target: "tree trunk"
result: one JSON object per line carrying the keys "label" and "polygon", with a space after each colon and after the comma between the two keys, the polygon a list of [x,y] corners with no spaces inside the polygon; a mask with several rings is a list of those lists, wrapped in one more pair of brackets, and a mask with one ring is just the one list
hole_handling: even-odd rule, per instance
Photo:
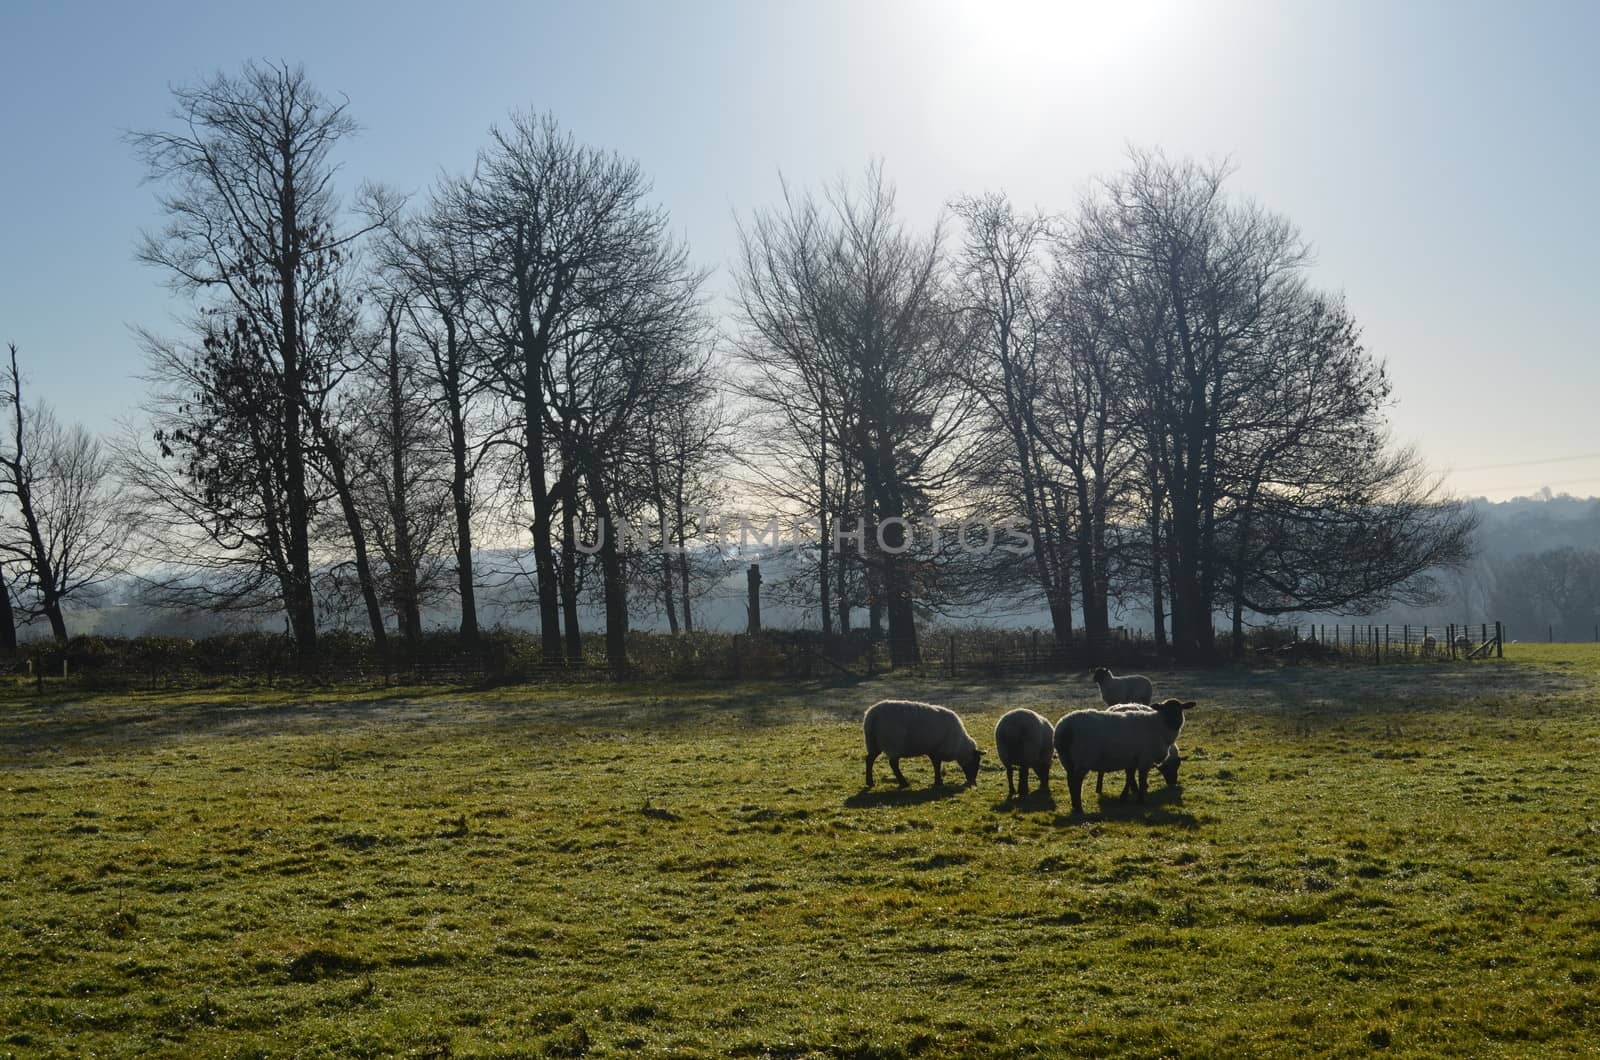
{"label": "tree trunk", "polygon": [[524,406],[525,428],[524,448],[533,513],[531,529],[540,615],[542,656],[546,664],[562,664],[563,656],[558,591],[552,535],[552,502],[546,481],[543,420],[543,404],[537,365],[526,366],[530,376],[525,382]]}
{"label": "tree trunk", "polygon": [[605,636],[607,665],[614,677],[625,677],[628,671],[627,651],[628,617],[625,576],[618,530],[612,521],[610,504],[598,475],[590,471],[587,478],[597,518],[606,530],[603,534],[599,552],[602,570],[606,624]]}
{"label": "tree trunk", "polygon": [[390,419],[391,474],[393,482],[391,497],[391,518],[394,527],[395,577],[395,605],[402,638],[413,649],[422,635],[418,579],[410,532],[406,473],[406,432],[404,396],[400,374],[398,318],[391,315],[387,373]]}
{"label": "tree trunk", "polygon": [[0,652],[8,656],[15,653],[17,646],[17,632],[10,590],[5,580],[3,564],[0,564]]}
{"label": "tree trunk", "polygon": [[446,364],[440,374],[447,406],[452,462],[451,493],[455,520],[458,593],[460,604],[460,637],[467,646],[475,645],[479,636],[475,597],[473,543],[469,486],[468,443],[463,405],[460,356],[454,318],[446,315],[444,319],[446,331]]}
{"label": "tree trunk", "polygon": [[669,533],[666,520],[662,519],[660,525],[662,548],[660,559],[661,584],[664,608],[669,622],[669,632],[673,635],[679,634],[679,625],[675,603],[674,577],[675,573],[672,555],[669,548]]}
{"label": "tree trunk", "polygon": [[388,646],[382,607],[371,568],[364,529],[349,481],[343,453],[337,441],[322,425],[319,416],[313,414],[313,428],[319,438],[324,457],[327,461],[330,479],[343,513],[351,540],[360,591],[364,601],[375,650],[387,660]]}
{"label": "tree trunk", "polygon": [[1156,483],[1154,470],[1151,470],[1151,505],[1149,522],[1150,544],[1150,572],[1154,645],[1157,651],[1163,653],[1167,650],[1166,619],[1164,605],[1162,572],[1164,555],[1161,514],[1164,498]]}
{"label": "tree trunk", "polygon": [[303,254],[302,239],[305,234],[298,213],[295,143],[286,138],[277,145],[282,165],[278,241],[281,251],[278,260],[278,279],[281,287],[279,353],[282,370],[280,399],[282,403],[288,560],[291,577],[285,593],[290,624],[296,644],[302,653],[310,656],[316,652],[317,627],[309,555],[309,506],[307,497],[301,419],[306,397],[300,353],[298,269]]}
{"label": "tree trunk", "polygon": [[680,462],[676,470],[675,485],[673,501],[677,543],[676,564],[680,581],[684,633],[693,633],[690,566],[687,542],[686,507],[684,493],[684,468]]}
{"label": "tree trunk", "polygon": [[578,607],[578,589],[577,572],[580,559],[577,547],[576,524],[577,500],[576,469],[570,468],[564,472],[565,483],[560,491],[562,496],[562,560],[560,574],[561,605],[564,616],[566,660],[568,665],[578,667],[583,665],[582,635]]}

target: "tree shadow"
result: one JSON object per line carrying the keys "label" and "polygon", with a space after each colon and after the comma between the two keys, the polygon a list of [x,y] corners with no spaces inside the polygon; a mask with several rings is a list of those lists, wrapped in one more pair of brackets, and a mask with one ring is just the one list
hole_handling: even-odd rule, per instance
{"label": "tree shadow", "polygon": [[844,807],[854,809],[881,806],[918,805],[954,797],[961,794],[966,786],[947,783],[939,786],[901,788],[897,787],[864,789],[844,800]]}

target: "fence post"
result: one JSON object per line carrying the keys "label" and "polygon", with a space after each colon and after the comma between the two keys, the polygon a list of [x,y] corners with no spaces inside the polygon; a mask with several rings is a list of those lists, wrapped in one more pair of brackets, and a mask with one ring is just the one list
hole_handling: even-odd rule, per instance
{"label": "fence post", "polygon": [[1547,627],[1547,643],[1553,643],[1553,623]]}
{"label": "fence post", "polygon": [[954,678],[956,674],[956,638],[954,634],[950,634],[948,640],[948,659],[949,677]]}
{"label": "fence post", "polygon": [[1455,628],[1453,623],[1447,625],[1447,642],[1449,646],[1449,655],[1452,660],[1456,659]]}
{"label": "fence post", "polygon": [[1496,658],[1503,658],[1504,639],[1502,622],[1497,619],[1496,626]]}
{"label": "fence post", "polygon": [[760,633],[762,628],[760,602],[760,588],[762,581],[759,564],[750,564],[747,574],[748,609],[748,632],[754,634]]}

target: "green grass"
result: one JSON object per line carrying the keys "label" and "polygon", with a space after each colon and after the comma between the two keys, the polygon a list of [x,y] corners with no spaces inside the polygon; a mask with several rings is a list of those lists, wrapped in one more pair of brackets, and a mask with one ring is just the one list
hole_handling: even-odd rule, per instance
{"label": "green grass", "polygon": [[1137,808],[1086,795],[1087,817],[1070,816],[1059,770],[1053,792],[1005,806],[1003,772],[990,763],[975,789],[930,790],[927,763],[908,763],[912,789],[862,792],[859,713],[872,699],[907,693],[955,705],[983,747],[1003,710],[1029,704],[1052,716],[1094,701],[1088,682],[867,682],[853,686],[603,687],[73,697],[14,688],[0,699],[0,1054],[527,1055],[957,1056],[970,1055],[1592,1055],[1600,1035],[1600,651],[1591,646],[1513,645],[1505,662],[1156,674],[1157,687],[1201,702],[1184,734],[1184,786]]}

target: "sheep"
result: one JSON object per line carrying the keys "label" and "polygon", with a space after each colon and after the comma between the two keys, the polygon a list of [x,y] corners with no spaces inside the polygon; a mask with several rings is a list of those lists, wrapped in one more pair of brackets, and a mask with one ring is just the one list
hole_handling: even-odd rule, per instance
{"label": "sheep", "polygon": [[1028,794],[1028,773],[1031,768],[1037,775],[1041,787],[1048,787],[1048,777],[1053,759],[1053,727],[1047,718],[1030,709],[1018,708],[1005,714],[996,725],[994,737],[997,756],[1006,769],[1009,799],[1017,797],[1019,793],[1013,779],[1014,768],[1020,773],[1020,797],[1026,798]]}
{"label": "sheep", "polygon": [[1082,813],[1081,790],[1083,780],[1089,771],[1131,771],[1137,778],[1137,800],[1142,803],[1146,794],[1149,768],[1167,760],[1183,724],[1184,712],[1194,708],[1196,703],[1168,699],[1148,710],[1078,710],[1063,716],[1056,726],[1054,736],[1055,748],[1063,766],[1067,771],[1074,813]]}
{"label": "sheep", "polygon": [[1097,667],[1092,672],[1091,677],[1100,687],[1103,703],[1108,707],[1120,704],[1134,703],[1148,705],[1153,702],[1153,686],[1149,678],[1141,675],[1118,677],[1105,667]]}
{"label": "sheep", "polygon": [[1426,656],[1434,655],[1438,649],[1438,642],[1436,637],[1431,634],[1426,634],[1422,643],[1422,654]]}
{"label": "sheep", "polygon": [[946,761],[956,761],[964,771],[968,786],[975,784],[983,752],[967,733],[959,716],[947,707],[906,700],[884,700],[870,706],[862,719],[866,748],[866,787],[874,786],[873,766],[879,753],[886,755],[895,778],[902,788],[910,785],[899,768],[900,758],[927,756],[934,767],[934,786],[942,785],[942,764]]}
{"label": "sheep", "polygon": [[[1175,742],[1170,748],[1166,758],[1161,761],[1157,766],[1168,787],[1177,785],[1178,771],[1181,760],[1178,747]],[[1152,709],[1144,705],[1131,703],[1112,706],[1107,708],[1112,711],[1121,712],[1147,711]],[[1126,772],[1125,786],[1123,796],[1135,787],[1133,771],[1130,767]],[[1104,770],[1097,771],[1096,796],[1103,796]]]}

